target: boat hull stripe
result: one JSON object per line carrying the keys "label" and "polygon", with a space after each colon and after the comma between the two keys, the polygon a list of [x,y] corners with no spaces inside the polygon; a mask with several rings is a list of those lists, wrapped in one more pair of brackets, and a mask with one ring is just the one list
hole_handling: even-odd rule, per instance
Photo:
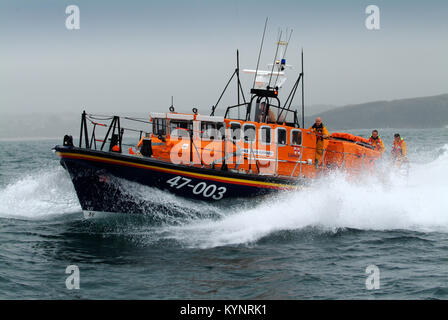
{"label": "boat hull stripe", "polygon": [[174,169],[164,168],[150,165],[140,164],[130,162],[121,160],[109,159],[103,157],[79,154],[75,153],[67,153],[57,152],[58,156],[62,158],[78,159],[83,160],[90,160],[90,161],[107,163],[118,164],[162,172],[174,174],[178,174],[195,178],[200,178],[213,181],[229,183],[264,188],[288,190],[296,189],[298,186],[291,185],[287,185],[275,183],[267,182],[253,181],[242,179],[214,176],[214,175],[195,173]]}

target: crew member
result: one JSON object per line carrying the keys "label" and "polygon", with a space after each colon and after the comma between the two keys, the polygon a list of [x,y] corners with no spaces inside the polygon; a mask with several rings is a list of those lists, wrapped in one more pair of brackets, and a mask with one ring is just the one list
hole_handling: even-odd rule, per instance
{"label": "crew member", "polygon": [[[265,117],[266,113],[266,104],[265,102],[261,102],[259,107],[258,122],[263,122],[263,118]],[[268,114],[266,118],[266,122],[276,122],[276,117],[274,113],[271,109],[269,109]]]}
{"label": "crew member", "polygon": [[385,149],[384,143],[383,142],[379,135],[377,130],[373,130],[372,133],[372,134],[369,139],[369,144],[375,147],[375,150],[379,151],[382,153],[384,153]]}
{"label": "crew member", "polygon": [[395,135],[394,133],[394,141],[393,143],[391,155],[392,155],[392,160],[400,167],[403,162],[407,162],[407,148],[406,143],[403,138],[401,138],[400,134],[396,133]]}
{"label": "crew member", "polygon": [[151,140],[151,138],[150,133],[146,133],[144,137],[143,135],[137,145],[137,150],[136,154],[139,155],[141,154],[141,148],[143,145],[144,140]]}
{"label": "crew member", "polygon": [[316,145],[315,162],[315,166],[317,167],[321,160],[323,154],[324,140],[325,139],[329,138],[329,133],[325,126],[324,126],[320,117],[315,118],[315,123],[308,129],[313,131],[316,135]]}

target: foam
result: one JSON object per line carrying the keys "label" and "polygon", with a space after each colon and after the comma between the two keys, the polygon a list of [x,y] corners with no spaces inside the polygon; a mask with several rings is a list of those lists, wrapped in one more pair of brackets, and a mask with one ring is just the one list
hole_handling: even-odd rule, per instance
{"label": "foam", "polygon": [[283,194],[255,208],[228,215],[217,221],[208,220],[198,221],[182,226],[167,227],[165,231],[173,238],[190,246],[199,247],[210,247],[254,242],[274,232],[285,230],[296,230],[311,226],[320,228],[324,232],[333,231],[343,228],[352,228],[364,230],[383,230],[402,229],[426,232],[448,232],[448,172],[445,168],[448,164],[448,146],[445,146],[442,155],[431,163],[412,166],[407,177],[392,170],[380,176],[365,176],[356,180],[339,173],[320,179],[307,189],[290,194]]}
{"label": "foam", "polygon": [[[448,232],[448,166],[448,145],[444,145],[436,159],[430,162],[412,165],[407,176],[393,170],[386,170],[382,175],[365,176],[354,179],[339,172],[315,181],[308,188],[296,192],[284,193],[272,197],[261,203],[247,199],[231,208],[221,208],[195,201],[189,201],[161,191],[131,183],[123,182],[123,187],[150,204],[164,204],[168,210],[178,213],[156,228],[152,226],[139,226],[142,233],[150,232],[153,239],[174,239],[187,246],[200,247],[210,247],[249,243],[254,242],[272,233],[284,230],[298,230],[312,226],[325,232],[337,230],[341,228],[352,228],[364,230],[386,230],[401,229],[428,232]],[[32,219],[81,211],[73,186],[67,174],[61,167],[45,169],[24,176],[0,190],[0,216]],[[199,213],[212,212],[211,218]],[[148,214],[166,214],[152,210]]]}
{"label": "foam", "polygon": [[34,173],[24,175],[14,182],[9,184],[0,190],[0,217],[31,219],[76,212],[81,210],[75,191],[67,174],[60,166],[56,168],[50,168],[39,170]]}

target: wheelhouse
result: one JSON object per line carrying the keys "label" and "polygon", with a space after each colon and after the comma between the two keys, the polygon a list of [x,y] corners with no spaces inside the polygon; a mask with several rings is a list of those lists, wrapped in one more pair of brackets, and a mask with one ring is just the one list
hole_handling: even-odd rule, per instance
{"label": "wheelhouse", "polygon": [[288,101],[282,107],[278,95],[278,88],[274,89],[251,89],[252,97],[250,101],[227,107],[224,118],[229,119],[261,123],[267,123],[280,124],[285,126],[300,127],[298,119],[297,110],[290,110],[292,99],[289,99],[289,105],[287,105]]}

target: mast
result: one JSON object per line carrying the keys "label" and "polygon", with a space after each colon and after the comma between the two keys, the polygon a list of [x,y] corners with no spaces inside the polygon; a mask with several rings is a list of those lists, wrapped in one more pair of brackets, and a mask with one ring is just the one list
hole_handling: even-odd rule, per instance
{"label": "mast", "polygon": [[240,86],[239,69],[239,50],[237,50],[237,70],[236,68],[237,76],[237,89],[238,99],[237,101],[239,105],[240,103]]}
{"label": "mast", "polygon": [[[280,30],[279,38],[278,38],[276,50],[273,63],[272,65],[272,69],[271,69],[269,81],[268,88],[270,87],[272,76],[276,62],[278,50],[281,43],[281,39],[282,33]],[[277,73],[277,77],[280,70],[278,68]],[[275,84],[274,82],[274,86],[275,88]]]}
{"label": "mast", "polygon": [[215,105],[212,106],[212,111],[210,115],[210,116],[214,116],[215,111],[220,101],[227,89],[233,78],[236,74],[237,82],[237,92],[238,106],[240,103],[240,92],[244,102],[245,104],[246,102],[243,89],[240,81],[239,72],[239,50],[237,50],[237,64],[235,69],[232,75],[228,81],[222,92]]}
{"label": "mast", "polygon": [[[236,68],[237,76],[237,100],[238,106],[240,103],[240,86],[239,69],[239,51],[237,48],[237,70]],[[240,108],[238,108],[238,120],[240,117]]]}
{"label": "mast", "polygon": [[305,113],[304,104],[304,74],[303,53],[303,49],[302,47],[301,54],[301,62],[302,72],[301,70],[302,78],[302,128],[305,128],[304,121],[304,111]]}
{"label": "mast", "polygon": [[258,72],[259,63],[261,55],[263,45],[265,34],[266,29],[268,20],[268,17],[266,17],[264,29],[262,39],[259,53],[258,57],[256,70],[254,78],[253,86],[252,89],[256,88],[255,87],[256,80]]}

